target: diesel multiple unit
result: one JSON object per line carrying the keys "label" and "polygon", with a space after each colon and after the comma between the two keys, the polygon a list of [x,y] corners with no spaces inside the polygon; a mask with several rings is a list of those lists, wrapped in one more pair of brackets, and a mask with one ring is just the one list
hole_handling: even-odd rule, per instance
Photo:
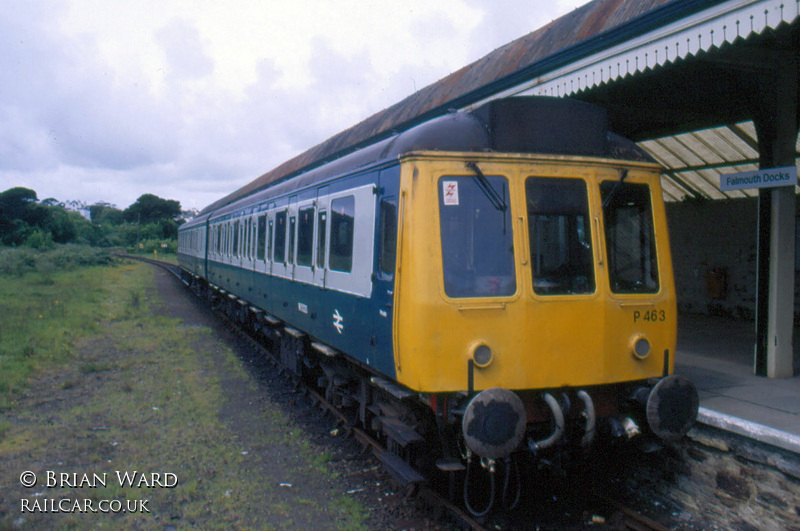
{"label": "diesel multiple unit", "polygon": [[399,477],[409,481],[448,476],[465,487],[465,500],[470,508],[469,465],[479,463],[491,474],[523,455],[528,459],[588,447],[596,438],[674,440],[684,435],[695,419],[698,403],[696,389],[686,379],[673,375],[677,316],[670,250],[660,182],[660,167],[632,143],[608,132],[605,111],[582,102],[551,98],[518,97],[492,101],[474,109],[440,116],[335,160],[289,176],[232,203],[205,212],[180,227],[179,261],[188,281],[242,323],[271,342],[278,357],[287,368],[321,387],[332,401],[386,441],[385,464]]}

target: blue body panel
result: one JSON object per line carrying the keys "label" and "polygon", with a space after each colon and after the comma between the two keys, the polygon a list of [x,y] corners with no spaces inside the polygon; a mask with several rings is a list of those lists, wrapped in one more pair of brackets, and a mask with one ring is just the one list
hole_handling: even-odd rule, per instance
{"label": "blue body panel", "polygon": [[[203,276],[211,283],[276,317],[288,325],[304,332],[315,339],[340,351],[392,379],[396,378],[392,334],[394,279],[394,269],[383,273],[380,262],[380,218],[385,199],[396,202],[399,190],[400,167],[397,161],[390,164],[385,163],[357,173],[323,181],[282,194],[258,193],[253,199],[225,216],[247,215],[264,210],[270,205],[280,207],[295,201],[309,201],[316,198],[322,191],[334,195],[368,185],[374,185],[375,223],[370,232],[375,242],[373,256],[363,257],[372,261],[371,289],[369,297],[362,296],[308,282],[302,282],[283,276],[274,275],[207,257],[202,265],[189,256],[181,257],[181,263],[187,269],[203,271]],[[396,209],[386,211],[396,215]],[[214,213],[208,217],[214,223]]]}

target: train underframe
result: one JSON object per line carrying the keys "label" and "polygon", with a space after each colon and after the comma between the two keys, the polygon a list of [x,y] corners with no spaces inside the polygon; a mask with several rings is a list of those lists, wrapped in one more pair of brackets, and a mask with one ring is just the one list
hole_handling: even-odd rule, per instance
{"label": "train underframe", "polygon": [[699,400],[694,386],[685,378],[674,376],[595,387],[515,391],[497,387],[476,392],[427,394],[411,391],[274,317],[194,275],[186,274],[185,282],[232,321],[265,344],[286,369],[325,396],[326,400],[345,414],[350,424],[370,432],[386,449],[376,455],[400,485],[432,484],[457,502],[461,501],[473,515],[481,516],[498,507],[513,509],[522,496],[525,471],[531,467],[569,470],[599,448],[636,444],[645,452],[682,438],[696,419]]}

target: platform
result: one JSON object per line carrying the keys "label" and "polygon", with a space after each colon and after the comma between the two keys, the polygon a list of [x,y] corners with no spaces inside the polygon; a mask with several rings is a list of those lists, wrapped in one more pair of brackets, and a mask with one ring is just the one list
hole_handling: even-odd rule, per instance
{"label": "platform", "polygon": [[800,329],[795,329],[795,377],[774,379],[753,375],[755,328],[752,322],[719,317],[695,315],[680,315],[675,372],[689,378],[697,386],[700,397],[700,422],[738,433],[800,454],[800,378],[797,374],[800,367]]}

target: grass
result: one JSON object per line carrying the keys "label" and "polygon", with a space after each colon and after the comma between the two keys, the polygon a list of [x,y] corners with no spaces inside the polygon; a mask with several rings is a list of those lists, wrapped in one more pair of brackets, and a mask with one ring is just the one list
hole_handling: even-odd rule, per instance
{"label": "grass", "polygon": [[31,375],[45,368],[66,362],[74,355],[75,340],[97,332],[99,321],[102,317],[100,302],[102,294],[100,267],[96,266],[73,271],[50,273],[34,272],[0,282],[0,411],[9,407],[26,386]]}
{"label": "grass", "polygon": [[[313,497],[278,486],[284,478],[270,478],[269,459],[291,461],[294,489],[301,485],[323,490],[337,478],[326,467],[331,455],[311,445],[280,409],[266,408],[242,430],[259,429],[257,442],[247,451],[239,434],[220,411],[229,398],[225,384],[249,391],[257,388],[235,354],[214,338],[209,328],[183,325],[181,321],[153,310],[161,303],[150,267],[141,264],[89,265],[38,270],[35,265],[57,262],[37,256],[29,270],[0,277],[0,296],[0,477],[7,488],[0,502],[0,529],[15,527],[21,499],[34,495],[14,481],[23,470],[60,472],[107,475],[110,481],[97,488],[66,487],[55,489],[37,487],[42,496],[104,500],[146,500],[148,511],[123,514],[22,514],[29,527],[82,528],[99,525],[129,528],[305,528],[320,520],[327,527],[362,529],[366,511],[354,500],[332,496]],[[180,483],[174,488],[152,488],[122,485],[114,479],[114,472],[175,473]]]}

